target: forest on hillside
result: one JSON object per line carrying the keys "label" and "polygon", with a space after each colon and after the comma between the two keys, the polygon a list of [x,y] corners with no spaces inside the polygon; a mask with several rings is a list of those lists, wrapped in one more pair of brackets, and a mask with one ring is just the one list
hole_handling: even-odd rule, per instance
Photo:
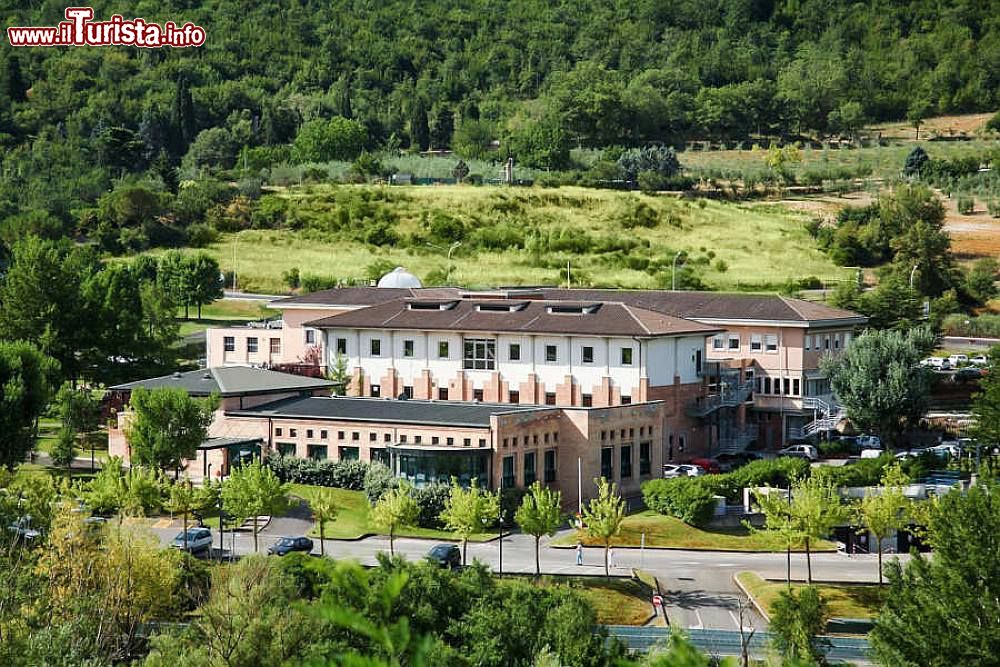
{"label": "forest on hillside", "polygon": [[[100,221],[121,228],[164,218],[182,227],[203,221],[207,206],[230,200],[221,188],[174,203],[178,182],[235,167],[265,183],[270,167],[354,159],[372,152],[450,148],[466,159],[488,158],[497,141],[523,165],[552,169],[572,169],[569,147],[636,146],[653,143],[853,133],[868,121],[996,109],[1000,104],[1000,1],[877,0],[833,3],[821,0],[705,0],[449,2],[274,0],[251,4],[220,0],[168,0],[164,2],[94,2],[95,18],[106,19],[115,13],[155,21],[195,22],[208,32],[204,47],[190,49],[100,48],[0,49],[0,237],[8,241],[29,232],[53,236],[94,233]],[[57,24],[65,3],[0,1],[6,26]],[[98,202],[107,191],[145,179],[160,190],[129,201]],[[362,163],[361,175],[378,172],[378,164]]]}

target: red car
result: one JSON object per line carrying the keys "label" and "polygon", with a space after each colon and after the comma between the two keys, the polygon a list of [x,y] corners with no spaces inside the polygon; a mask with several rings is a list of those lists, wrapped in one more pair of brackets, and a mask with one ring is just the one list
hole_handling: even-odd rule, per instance
{"label": "red car", "polygon": [[694,458],[689,461],[690,464],[699,466],[705,470],[708,474],[718,474],[722,472],[719,462],[714,459],[706,458]]}

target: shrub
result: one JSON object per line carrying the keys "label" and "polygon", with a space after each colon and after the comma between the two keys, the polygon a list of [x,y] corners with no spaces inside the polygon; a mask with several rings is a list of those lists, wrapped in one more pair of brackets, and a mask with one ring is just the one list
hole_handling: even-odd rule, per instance
{"label": "shrub", "polygon": [[451,488],[449,484],[441,483],[436,483],[411,490],[411,496],[416,502],[420,509],[417,520],[417,526],[425,528],[442,528],[443,524],[440,519],[440,515],[444,509],[446,503],[450,496]]}
{"label": "shrub", "polygon": [[383,464],[379,463],[371,463],[365,474],[363,482],[363,487],[367,498],[370,503],[374,505],[386,492],[398,485],[398,480],[394,476],[389,468]]}
{"label": "shrub", "polygon": [[309,293],[332,288],[337,286],[338,282],[338,278],[327,276],[319,276],[311,274],[306,274],[301,276],[301,288],[304,293]]}
{"label": "shrub", "polygon": [[716,502],[711,486],[711,477],[695,478],[684,477],[673,479],[660,479],[652,480],[643,485],[642,490],[646,505],[658,513],[675,517],[691,525],[704,525],[712,518]]}
{"label": "shrub", "polygon": [[295,457],[277,456],[269,456],[266,460],[266,465],[271,468],[282,482],[339,488],[351,490],[362,490],[369,464],[361,461],[320,461]]}
{"label": "shrub", "polygon": [[653,228],[657,226],[659,222],[659,216],[657,211],[644,202],[635,202],[620,216],[619,221],[621,226],[626,229],[632,229],[636,227]]}
{"label": "shrub", "polygon": [[807,586],[798,591],[786,590],[781,591],[772,606],[770,629],[774,646],[783,656],[794,661],[804,661],[799,664],[824,664],[826,641],[820,637],[825,632],[829,614],[828,607],[815,586]]}
{"label": "shrub", "polygon": [[974,213],[974,199],[969,196],[959,196],[957,202],[957,207],[960,214],[967,215]]}
{"label": "shrub", "polygon": [[197,248],[201,248],[218,241],[218,234],[216,230],[210,226],[202,223],[196,223],[187,228],[188,240],[188,245]]}

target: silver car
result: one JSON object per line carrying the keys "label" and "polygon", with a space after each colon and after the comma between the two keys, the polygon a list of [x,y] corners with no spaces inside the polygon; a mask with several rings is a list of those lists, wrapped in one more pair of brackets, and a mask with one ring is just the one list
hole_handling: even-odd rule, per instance
{"label": "silver car", "polygon": [[184,531],[178,534],[171,543],[171,548],[181,549],[193,554],[202,552],[211,549],[213,542],[212,532],[208,528],[200,527],[196,527],[187,529],[187,538],[185,546],[185,536]]}

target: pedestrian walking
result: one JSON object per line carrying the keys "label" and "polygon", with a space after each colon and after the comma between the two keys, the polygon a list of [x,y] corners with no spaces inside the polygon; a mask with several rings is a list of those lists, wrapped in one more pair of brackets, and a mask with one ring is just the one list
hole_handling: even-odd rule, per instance
{"label": "pedestrian walking", "polygon": [[583,547],[582,542],[578,542],[576,548],[576,566],[583,566]]}

